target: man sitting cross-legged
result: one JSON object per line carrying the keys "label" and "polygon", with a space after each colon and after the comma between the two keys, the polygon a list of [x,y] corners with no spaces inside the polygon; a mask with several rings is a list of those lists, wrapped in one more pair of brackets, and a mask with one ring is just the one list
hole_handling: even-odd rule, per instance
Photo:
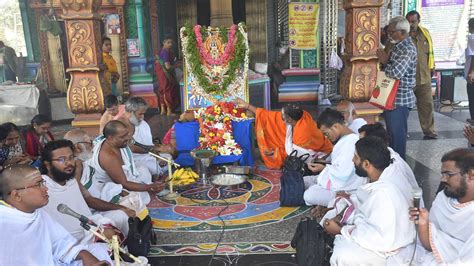
{"label": "man sitting cross-legged", "polygon": [[[72,236],[41,208],[48,204],[48,190],[40,173],[36,168],[25,165],[15,165],[4,170],[0,176],[0,188],[4,201],[0,201],[0,227],[2,231],[0,235],[0,245],[2,250],[0,254],[0,264],[5,265],[101,265],[107,262],[111,262],[106,250],[99,244],[84,245],[78,244],[76,239]],[[105,261],[99,262],[96,256]],[[93,250],[93,255],[86,249]]]}
{"label": "man sitting cross-legged", "polygon": [[396,254],[397,250],[408,245],[414,241],[415,229],[413,222],[409,221],[408,209],[411,204],[411,198],[406,198],[404,194],[391,182],[386,179],[398,175],[397,168],[392,166],[390,153],[384,141],[376,137],[369,136],[361,139],[356,143],[356,150],[353,160],[357,175],[369,178],[370,183],[361,186],[351,197],[356,207],[355,213],[351,223],[342,227],[335,220],[325,220],[324,225],[325,230],[330,234],[335,235],[334,248],[331,258],[331,265],[386,265],[388,257]]}
{"label": "man sitting cross-legged", "polygon": [[110,202],[122,205],[135,211],[138,217],[141,218],[147,215],[146,207],[140,200],[139,192],[124,191],[122,185],[111,182],[104,183],[99,181],[97,177],[95,177],[96,170],[91,165],[93,153],[92,152],[93,147],[90,138],[84,130],[78,129],[73,129],[64,134],[64,139],[70,140],[74,145],[74,153],[76,156],[76,167],[75,176],[89,192],[94,197]]}
{"label": "man sitting cross-legged", "polygon": [[126,149],[131,137],[128,127],[121,121],[115,120],[107,123],[104,129],[104,139],[95,145],[93,151],[93,156],[91,162],[91,166],[96,170],[95,177],[104,184],[111,182],[122,185],[124,190],[131,191],[138,191],[143,204],[148,204],[150,201],[149,191],[156,193],[162,190],[164,184],[152,183],[152,178],[148,171],[146,176],[143,172],[139,172],[135,163],[130,149]]}
{"label": "man sitting cross-legged", "polygon": [[[145,112],[148,108],[146,101],[140,97],[131,97],[125,104],[125,113],[118,119],[130,127],[132,127],[134,140],[144,145],[149,146],[152,152],[166,158],[170,159],[173,157],[168,153],[172,152],[169,145],[164,145],[154,144],[151,129],[148,123],[144,119]],[[130,148],[133,152],[133,156],[136,166],[145,166],[150,172],[154,176],[160,175],[167,171],[166,162],[158,162],[156,158],[147,153],[149,152],[135,145],[130,145]]]}
{"label": "man sitting cross-legged", "polygon": [[[42,153],[43,166],[41,167],[44,174],[43,178],[46,182],[49,192],[49,202],[44,208],[51,216],[75,237],[84,243],[90,243],[93,239],[93,235],[87,232],[80,226],[80,222],[71,216],[62,214],[57,210],[57,206],[62,203],[67,205],[76,212],[88,217],[97,224],[110,224],[115,226],[119,229],[126,235],[128,234],[128,216],[133,217],[135,212],[123,206],[107,202],[92,196],[83,185],[74,178],[75,174],[75,159],[73,151],[73,144],[68,140],[58,140],[46,144]],[[114,231],[106,228],[105,232],[107,236],[112,236]],[[94,215],[91,210],[94,209]]]}
{"label": "man sitting cross-legged", "polygon": [[308,163],[308,169],[315,173],[319,173],[319,175],[309,176],[305,176],[304,178],[307,189],[304,194],[304,199],[307,205],[316,205],[327,206],[330,201],[335,198],[337,191],[346,191],[355,190],[367,180],[356,175],[352,159],[354,155],[355,144],[359,139],[359,135],[355,133],[345,125],[344,117],[340,112],[328,108],[320,115],[317,122],[319,127],[323,133],[334,145],[331,155],[331,164],[327,165],[322,163],[314,162]]}
{"label": "man sitting cross-legged", "polygon": [[[445,184],[444,190],[439,192],[436,197],[429,212],[423,208],[419,209],[411,208],[410,213],[412,221],[418,219],[418,242],[413,262],[413,265],[473,265],[474,261],[474,224],[473,220],[474,214],[474,150],[470,149],[456,149],[443,155],[442,159],[441,174],[442,175],[441,182]],[[408,265],[413,255],[414,244],[401,251],[398,255],[391,258],[390,263],[398,265]]]}

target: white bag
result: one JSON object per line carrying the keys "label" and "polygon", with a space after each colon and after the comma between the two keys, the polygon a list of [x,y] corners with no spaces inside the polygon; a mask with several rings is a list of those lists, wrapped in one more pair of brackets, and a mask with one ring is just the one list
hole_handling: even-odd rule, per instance
{"label": "white bag", "polygon": [[341,70],[343,66],[343,62],[339,56],[337,54],[334,48],[331,53],[331,54],[329,62],[329,67],[334,69]]}

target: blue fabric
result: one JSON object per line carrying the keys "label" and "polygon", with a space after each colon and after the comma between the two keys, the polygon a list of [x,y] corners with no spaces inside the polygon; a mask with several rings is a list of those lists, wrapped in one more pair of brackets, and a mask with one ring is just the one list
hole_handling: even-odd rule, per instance
{"label": "blue fabric", "polygon": [[[232,121],[234,139],[242,148],[242,155],[216,156],[213,160],[212,164],[220,164],[233,163],[238,161],[241,166],[254,166],[254,160],[252,155],[251,132],[251,127],[253,120],[246,120],[238,122]],[[176,147],[178,154],[175,162],[183,166],[190,166],[194,165],[194,160],[188,153],[199,146],[198,140],[199,136],[199,122],[177,122],[175,125]]]}
{"label": "blue fabric", "polygon": [[383,115],[385,119],[387,129],[390,139],[390,146],[405,160],[406,149],[407,135],[407,122],[410,110],[409,108],[403,106],[399,106],[395,109],[390,111],[384,111]]}

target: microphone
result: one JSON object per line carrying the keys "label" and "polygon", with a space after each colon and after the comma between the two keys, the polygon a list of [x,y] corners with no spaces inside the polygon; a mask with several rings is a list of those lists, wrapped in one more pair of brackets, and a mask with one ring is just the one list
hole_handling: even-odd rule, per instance
{"label": "microphone", "polygon": [[[422,195],[422,189],[420,188],[414,188],[412,192],[413,197],[414,207],[418,209],[420,208],[420,202]],[[415,220],[416,221],[418,220],[418,216]]]}
{"label": "microphone", "polygon": [[71,209],[65,204],[62,204],[62,203],[57,206],[57,211],[64,214],[69,215],[77,219],[82,223],[98,227],[97,226],[97,224],[96,224],[91,220],[85,216],[77,213]]}
{"label": "microphone", "polygon": [[146,151],[148,152],[153,151],[151,150],[155,147],[154,146],[148,145],[143,144],[138,142],[133,139],[131,139],[130,142],[131,144],[141,148]]}

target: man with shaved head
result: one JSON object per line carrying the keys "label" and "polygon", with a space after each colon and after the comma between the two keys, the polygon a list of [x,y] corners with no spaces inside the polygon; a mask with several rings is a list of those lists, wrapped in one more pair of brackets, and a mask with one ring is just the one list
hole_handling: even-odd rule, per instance
{"label": "man with shaved head", "polygon": [[[76,264],[79,260],[84,265],[97,265],[106,264],[111,261],[106,252],[99,253],[96,249],[93,256],[87,249],[93,248],[94,244],[88,246],[77,244],[77,240],[68,233],[62,226],[57,223],[41,208],[49,202],[48,190],[40,173],[36,168],[25,165],[16,165],[4,170],[0,176],[0,187],[4,202],[0,200],[0,227],[3,231],[0,235],[0,245],[3,249],[0,253],[0,264],[5,265],[64,265]],[[104,260],[100,263],[97,256]]]}
{"label": "man with shaved head", "polygon": [[104,128],[103,133],[105,138],[98,142],[93,149],[93,156],[91,162],[92,167],[96,170],[95,176],[103,184],[111,183],[120,184],[126,191],[138,191],[144,204],[148,204],[150,200],[149,192],[155,193],[161,191],[163,184],[152,183],[150,171],[141,171],[142,168],[137,167],[133,159],[132,153],[128,146],[132,134],[126,125],[122,121],[114,120],[107,123]]}

